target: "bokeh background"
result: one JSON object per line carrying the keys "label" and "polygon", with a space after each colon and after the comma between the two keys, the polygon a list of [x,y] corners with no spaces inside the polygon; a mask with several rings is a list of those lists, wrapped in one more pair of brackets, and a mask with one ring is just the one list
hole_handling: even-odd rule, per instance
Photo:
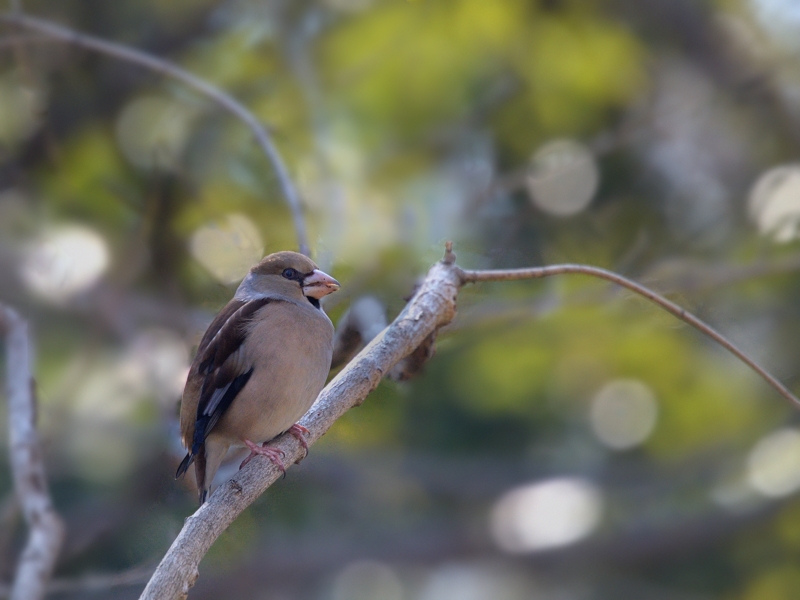
{"label": "bokeh background", "polygon": [[[24,2],[28,12],[167,58],[231,92],[266,123],[302,192],[314,258],[344,284],[326,306],[334,321],[361,295],[378,297],[391,317],[450,238],[464,267],[483,268],[581,262],[610,268],[653,287],[708,320],[797,391],[800,386],[800,7],[791,0],[65,0]],[[385,382],[313,447],[309,456],[240,517],[207,555],[191,598],[351,600],[780,600],[797,598],[800,581],[800,435],[799,413],[731,356],[656,307],[598,281],[572,276],[540,282],[477,285],[461,294],[459,318],[441,336],[436,357],[409,383]],[[265,253],[298,246],[275,176],[247,128],[206,99],[156,74],[7,26],[0,33],[0,300],[18,308],[32,323],[40,394],[39,417],[54,500],[69,529],[52,598],[134,599],[196,502],[190,484],[172,480],[181,452],[177,438],[177,403],[193,350],[204,328],[250,266]],[[2,445],[0,465],[0,579],[9,580],[24,533]]]}

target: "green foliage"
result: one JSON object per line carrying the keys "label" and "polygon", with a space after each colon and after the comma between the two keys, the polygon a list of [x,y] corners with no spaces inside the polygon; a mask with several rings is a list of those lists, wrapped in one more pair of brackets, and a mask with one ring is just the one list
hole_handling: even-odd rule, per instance
{"label": "green foliage", "polygon": [[135,223],[137,219],[139,195],[135,180],[123,161],[108,127],[95,123],[88,123],[86,127],[64,144],[59,163],[42,169],[42,193],[47,197],[47,205],[57,214],[53,216],[85,220],[103,228],[108,228],[117,233]]}
{"label": "green foliage", "polygon": [[374,136],[408,138],[427,132],[439,122],[466,119],[490,99],[500,77],[510,77],[515,90],[508,105],[493,112],[499,142],[515,152],[515,158],[526,157],[543,136],[591,133],[609,109],[625,106],[642,88],[644,50],[628,31],[582,9],[556,16],[538,11],[522,0],[505,0],[488,3],[477,0],[450,0],[446,2],[388,2],[346,25],[325,40],[319,54],[330,75],[330,85],[343,109],[358,119],[368,144]]}
{"label": "green foliage", "polygon": [[773,568],[759,575],[748,587],[745,593],[741,596],[742,600],[789,600],[795,597],[800,581],[800,569],[787,565]]}

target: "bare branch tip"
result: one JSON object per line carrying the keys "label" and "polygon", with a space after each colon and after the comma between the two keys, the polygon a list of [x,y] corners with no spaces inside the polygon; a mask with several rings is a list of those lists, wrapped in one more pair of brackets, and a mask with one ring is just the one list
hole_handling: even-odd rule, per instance
{"label": "bare branch tip", "polygon": [[448,240],[445,244],[445,251],[444,256],[442,262],[448,265],[454,265],[456,260],[456,255],[452,252],[453,246],[453,242]]}

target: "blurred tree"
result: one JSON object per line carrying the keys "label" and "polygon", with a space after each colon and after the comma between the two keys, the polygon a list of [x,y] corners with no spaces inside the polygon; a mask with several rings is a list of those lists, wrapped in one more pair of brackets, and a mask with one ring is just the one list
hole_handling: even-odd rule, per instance
{"label": "blurred tree", "polygon": [[[463,267],[515,267],[569,261],[604,266],[649,284],[706,319],[796,389],[796,358],[800,354],[798,260],[800,116],[800,15],[790,0],[608,0],[183,0],[179,2],[30,2],[22,8],[33,14],[164,58],[230,93],[264,122],[301,193],[314,258],[344,284],[327,308],[335,323],[353,299],[371,293],[396,316],[419,275],[439,256],[442,240],[454,239]],[[583,278],[481,286],[459,296],[459,314],[421,375],[406,383],[384,382],[363,406],[342,418],[307,459],[235,522],[208,555],[192,598],[640,598],[786,599],[795,597],[800,453],[796,414],[742,365],[694,332],[640,301]],[[213,102],[175,80],[4,22],[0,40],[0,302],[17,307],[33,325],[40,389],[40,427],[55,505],[66,522],[67,539],[55,572],[59,598],[86,598],[90,574],[102,573],[93,598],[134,598],[193,507],[193,495],[171,480],[179,455],[175,408],[193,346],[254,255],[298,246],[280,181],[249,129]],[[0,575],[8,581],[22,541],[20,516],[9,499],[0,513]],[[6,457],[0,463],[0,490],[11,497]]]}

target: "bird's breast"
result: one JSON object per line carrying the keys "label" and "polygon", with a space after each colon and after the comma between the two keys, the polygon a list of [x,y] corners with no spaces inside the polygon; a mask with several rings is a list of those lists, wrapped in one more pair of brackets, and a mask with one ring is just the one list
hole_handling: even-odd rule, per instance
{"label": "bird's breast", "polygon": [[239,359],[253,368],[253,374],[213,431],[216,435],[230,439],[230,443],[241,443],[243,437],[257,443],[266,441],[285,431],[302,417],[313,404],[325,383],[329,371],[332,354],[333,326],[325,314],[309,305],[308,309],[289,303],[268,306],[250,325],[246,344]]}

